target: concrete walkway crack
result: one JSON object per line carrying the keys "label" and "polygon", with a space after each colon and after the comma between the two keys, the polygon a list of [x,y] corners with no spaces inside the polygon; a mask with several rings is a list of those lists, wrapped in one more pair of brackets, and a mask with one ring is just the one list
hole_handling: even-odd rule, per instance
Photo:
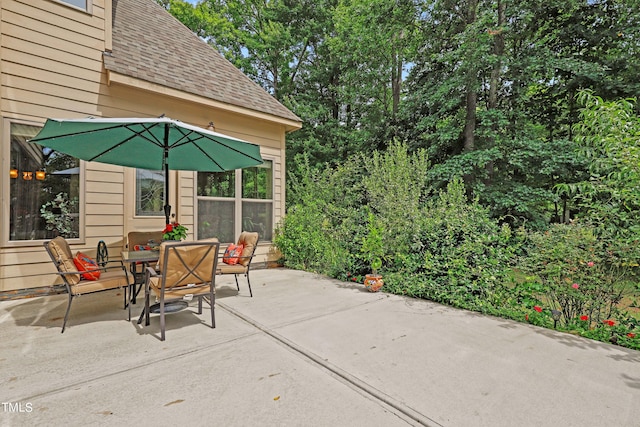
{"label": "concrete walkway crack", "polygon": [[432,427],[436,426],[441,427],[443,426],[434,420],[406,405],[351,374],[332,364],[326,360],[300,346],[269,328],[248,317],[223,303],[216,302],[216,305],[232,315],[251,325],[272,338],[330,372],[348,384],[367,395],[382,403],[393,410],[397,415],[401,415],[411,421],[420,425]]}

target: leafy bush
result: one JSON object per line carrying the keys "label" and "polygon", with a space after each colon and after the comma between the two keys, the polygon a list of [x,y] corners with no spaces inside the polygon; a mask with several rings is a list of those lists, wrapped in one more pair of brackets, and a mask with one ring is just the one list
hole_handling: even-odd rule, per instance
{"label": "leafy bush", "polygon": [[312,169],[305,157],[299,157],[298,179],[291,179],[289,192],[290,198],[296,202],[289,208],[287,214],[276,229],[274,243],[283,255],[285,265],[289,267],[314,271],[336,277],[344,278],[363,272],[366,268],[360,253],[360,243],[366,232],[366,215],[361,205],[363,192],[361,184],[362,158],[356,157],[337,168],[320,171]]}
{"label": "leafy bush", "polygon": [[429,165],[423,152],[409,153],[404,144],[392,144],[385,153],[377,153],[369,159],[357,155],[338,167],[314,170],[303,157],[298,157],[297,178],[290,180],[288,213],[276,229],[275,244],[282,253],[287,267],[309,270],[345,280],[361,281],[363,275],[370,272],[368,252],[361,249],[371,231],[369,224],[376,224],[375,254],[384,260],[382,268],[387,292],[422,298],[547,327],[560,327],[591,338],[612,342],[632,348],[640,348],[639,320],[618,311],[618,306],[624,296],[633,289],[638,290],[638,263],[640,248],[634,234],[624,239],[617,233],[607,234],[606,229],[577,222],[571,225],[554,225],[544,232],[519,229],[515,232],[506,224],[500,225],[477,200],[468,200],[462,179],[455,179],[435,195],[426,184],[424,171]]}
{"label": "leafy bush", "polygon": [[589,319],[592,325],[600,326],[603,321],[619,315],[617,308],[624,296],[631,294],[637,283],[637,266],[628,265],[618,254],[628,251],[619,246],[619,241],[610,241],[596,236],[595,227],[576,222],[568,225],[557,224],[551,227],[545,232],[530,233],[527,252],[520,259],[520,267],[527,276],[526,282],[537,287],[539,298],[553,309],[559,310],[565,328],[576,324],[582,316]]}
{"label": "leafy bush", "polygon": [[510,271],[510,264],[517,247],[517,242],[507,224],[501,227],[490,217],[488,212],[475,201],[468,202],[462,181],[458,179],[450,183],[445,191],[441,191],[437,197],[426,202],[421,209],[420,220],[413,225],[413,239],[410,249],[396,264],[397,271],[403,274],[398,276],[392,276],[390,281],[394,290],[400,293],[469,308],[478,308],[496,297]]}

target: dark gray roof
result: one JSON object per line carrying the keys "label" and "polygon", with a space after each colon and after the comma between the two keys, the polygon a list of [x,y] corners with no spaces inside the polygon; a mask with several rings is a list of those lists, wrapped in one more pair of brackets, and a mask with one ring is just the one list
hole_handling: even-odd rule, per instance
{"label": "dark gray roof", "polygon": [[218,52],[198,37],[153,0],[113,0],[113,43],[112,53],[103,55],[106,69],[143,80],[205,97],[216,101],[241,107],[298,122],[302,121],[298,117],[245,75]]}

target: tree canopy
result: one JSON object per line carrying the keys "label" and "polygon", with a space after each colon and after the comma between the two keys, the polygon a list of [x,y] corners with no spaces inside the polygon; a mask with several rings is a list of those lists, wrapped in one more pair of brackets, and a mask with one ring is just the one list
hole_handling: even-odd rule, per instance
{"label": "tree canopy", "polygon": [[[468,196],[475,196],[496,218],[515,223],[527,222],[539,227],[589,213],[584,185],[595,175],[627,182],[634,169],[619,160],[595,170],[594,155],[605,149],[610,156],[632,156],[638,144],[637,133],[624,133],[625,150],[595,136],[603,132],[584,111],[593,111],[593,103],[624,102],[622,117],[637,121],[638,105],[631,99],[640,91],[640,12],[637,0],[538,0],[511,2],[504,0],[199,0],[195,5],[181,0],[159,0],[172,14],[303,119],[303,129],[288,136],[287,170],[295,177],[302,164],[319,169],[339,165],[355,153],[369,154],[402,140],[412,151],[425,150],[430,166],[425,175],[432,189],[443,188],[456,177],[462,177]],[[637,206],[635,199],[620,195],[620,206]]]}

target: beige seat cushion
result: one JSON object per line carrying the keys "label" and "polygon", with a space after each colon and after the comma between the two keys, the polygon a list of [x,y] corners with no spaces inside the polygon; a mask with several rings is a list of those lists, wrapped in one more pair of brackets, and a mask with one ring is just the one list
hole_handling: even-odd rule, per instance
{"label": "beige seat cushion", "polygon": [[110,289],[114,289],[128,286],[133,284],[133,276],[127,276],[123,269],[116,268],[105,272],[102,272],[99,280],[93,281],[83,280],[71,286],[72,292],[73,294],[78,295],[85,294]]}
{"label": "beige seat cushion", "polygon": [[[78,270],[73,261],[73,256],[66,240],[62,237],[59,236],[49,241],[48,246],[49,249],[59,263],[58,269],[62,272],[74,272]],[[80,282],[80,274],[69,274],[64,276],[70,285],[74,285]]]}
{"label": "beige seat cushion", "polygon": [[244,266],[248,266],[251,261],[251,257],[253,254],[258,241],[259,236],[257,232],[242,232],[238,240],[238,245],[243,245],[243,250],[241,256],[238,263]]}

